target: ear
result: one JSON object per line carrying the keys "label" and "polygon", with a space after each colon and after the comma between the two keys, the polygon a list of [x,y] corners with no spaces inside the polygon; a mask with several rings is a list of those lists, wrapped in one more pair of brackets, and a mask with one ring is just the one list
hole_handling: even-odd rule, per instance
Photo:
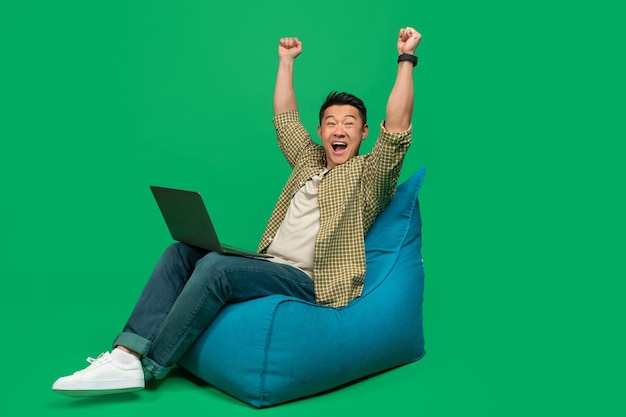
{"label": "ear", "polygon": [[363,126],[362,141],[365,140],[368,135],[369,131],[369,127],[367,124]]}
{"label": "ear", "polygon": [[318,132],[318,136],[321,140],[321,131],[322,129],[321,125],[322,124],[318,125],[318,129],[317,130]]}

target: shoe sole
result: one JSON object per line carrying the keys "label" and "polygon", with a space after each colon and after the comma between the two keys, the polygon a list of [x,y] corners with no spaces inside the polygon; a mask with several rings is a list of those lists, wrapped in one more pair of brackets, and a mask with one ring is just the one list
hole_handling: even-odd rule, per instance
{"label": "shoe sole", "polygon": [[88,397],[108,395],[115,394],[119,394],[137,391],[144,389],[144,387],[131,387],[129,388],[112,389],[98,390],[71,390],[53,389],[53,391],[59,394],[72,397]]}

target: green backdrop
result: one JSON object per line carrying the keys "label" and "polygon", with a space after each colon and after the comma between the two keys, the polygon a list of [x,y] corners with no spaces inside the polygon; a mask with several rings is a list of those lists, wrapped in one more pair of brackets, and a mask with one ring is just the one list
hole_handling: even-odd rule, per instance
{"label": "green backdrop", "polygon": [[[0,0],[0,147],[2,320],[2,415],[213,415],[356,415],[459,416],[562,415],[625,416],[624,259],[624,59],[620,12],[609,2],[477,1],[344,2],[314,1],[76,1]],[[254,248],[289,170],[275,144],[271,117],[278,37],[299,35],[305,48],[296,65],[296,87],[304,123],[314,133],[318,108],[329,90],[347,90],[365,99],[375,134],[395,75],[395,37],[400,26],[412,25],[423,33],[415,76],[414,142],[403,169],[402,180],[424,164],[428,173],[420,196],[424,225],[424,254],[426,270],[425,320],[428,355],[421,361],[377,376],[332,393],[259,412],[178,371],[154,389],[117,397],[75,400],[51,393],[52,381],[85,365],[83,358],[105,351],[122,325],[161,251],[171,240],[147,186],[154,184],[201,190],[226,242]]]}

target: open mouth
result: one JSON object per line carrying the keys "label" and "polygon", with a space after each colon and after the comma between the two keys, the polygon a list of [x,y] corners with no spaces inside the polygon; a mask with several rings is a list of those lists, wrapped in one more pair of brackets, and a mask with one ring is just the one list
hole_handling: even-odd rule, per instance
{"label": "open mouth", "polygon": [[342,154],[347,148],[347,144],[346,142],[336,141],[334,142],[332,142],[331,145],[333,149],[334,152],[338,154]]}

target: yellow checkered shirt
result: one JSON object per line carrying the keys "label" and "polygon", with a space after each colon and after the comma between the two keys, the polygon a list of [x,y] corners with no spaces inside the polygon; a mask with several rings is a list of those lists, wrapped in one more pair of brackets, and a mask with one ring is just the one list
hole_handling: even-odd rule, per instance
{"label": "yellow checkered shirt", "polygon": [[[340,307],[347,305],[349,301],[361,295],[363,286],[366,267],[364,237],[378,215],[388,204],[395,193],[402,163],[412,139],[412,129],[399,133],[387,132],[382,122],[380,134],[370,153],[356,156],[343,164],[336,166],[327,173],[319,185],[318,195],[320,214],[320,228],[315,242],[314,263],[314,279],[316,302],[321,305]],[[315,143],[302,124],[297,110],[278,114],[273,120],[280,148],[293,170],[278,200],[258,247],[259,252],[265,252],[284,219],[292,197],[308,180],[326,167],[326,159],[323,147]]]}

